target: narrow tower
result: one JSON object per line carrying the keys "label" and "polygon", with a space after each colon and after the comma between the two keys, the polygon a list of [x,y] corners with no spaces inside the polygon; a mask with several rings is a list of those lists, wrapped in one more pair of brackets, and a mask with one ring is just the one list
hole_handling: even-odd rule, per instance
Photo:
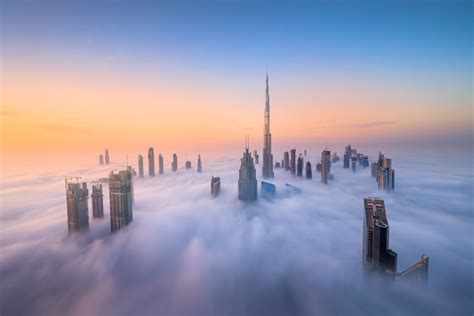
{"label": "narrow tower", "polygon": [[200,153],[198,156],[197,171],[197,172],[201,173],[202,171],[202,163]]}
{"label": "narrow tower", "polygon": [[270,121],[270,101],[269,92],[268,77],[267,73],[266,82],[265,107],[264,116],[264,142],[263,155],[262,178],[274,178],[273,165],[273,157],[271,151],[271,144]]}
{"label": "narrow tower", "polygon": [[248,202],[257,200],[257,185],[256,172],[253,159],[250,152],[247,143],[246,149],[241,160],[241,164],[239,172],[238,191],[240,200]]}

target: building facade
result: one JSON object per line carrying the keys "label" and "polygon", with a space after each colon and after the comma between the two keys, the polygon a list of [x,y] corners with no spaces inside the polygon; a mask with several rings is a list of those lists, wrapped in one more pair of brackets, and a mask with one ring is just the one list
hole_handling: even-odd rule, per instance
{"label": "building facade", "polygon": [[133,221],[133,186],[132,175],[128,170],[124,170],[117,173],[111,172],[109,176],[109,188],[110,210],[111,230],[114,232],[127,225]]}
{"label": "building facade", "polygon": [[76,231],[86,229],[89,227],[88,206],[88,191],[86,182],[68,182],[66,178],[65,183],[66,190],[67,208],[67,217],[68,227],[69,231]]}
{"label": "building facade", "polygon": [[364,207],[363,244],[363,248],[362,259],[364,266],[367,271],[381,272],[387,275],[394,275],[397,270],[397,255],[393,250],[389,249],[389,227],[384,200],[372,197],[364,198]]}
{"label": "building facade", "polygon": [[239,170],[238,191],[238,198],[243,201],[249,202],[257,200],[257,187],[256,170],[254,164],[253,159],[247,147],[245,151],[241,160],[241,165]]}
{"label": "building facade", "polygon": [[91,192],[92,208],[93,218],[103,218],[104,216],[103,201],[103,195],[102,184],[96,183],[92,183],[92,194]]}
{"label": "building facade", "polygon": [[327,185],[330,172],[330,164],[331,154],[329,150],[323,150],[322,154],[321,155],[321,182]]}

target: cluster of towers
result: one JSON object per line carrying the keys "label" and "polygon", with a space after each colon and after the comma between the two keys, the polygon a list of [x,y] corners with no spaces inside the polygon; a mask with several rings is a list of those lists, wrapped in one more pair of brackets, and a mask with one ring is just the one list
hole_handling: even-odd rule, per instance
{"label": "cluster of towers", "polygon": [[[150,147],[148,150],[148,175],[153,178],[156,175],[155,170],[155,157],[154,148]],[[144,178],[144,160],[142,155],[138,155],[138,170],[139,170],[138,174],[140,178]],[[164,174],[164,159],[161,153],[158,156],[158,174]],[[178,158],[175,152],[172,157],[171,168],[172,171],[175,172],[178,170]],[[202,172],[202,164],[201,157],[202,156],[198,155],[197,172]],[[185,161],[185,169],[191,169],[192,167],[191,161]]]}
{"label": "cluster of towers", "polygon": [[357,164],[362,167],[365,168],[369,166],[369,163],[368,156],[361,153],[358,153],[356,149],[351,147],[351,145],[349,145],[345,147],[344,160],[343,167],[349,169],[350,167],[354,173],[356,170]]}
{"label": "cluster of towers", "polygon": [[110,158],[108,149],[105,149],[105,155],[99,155],[99,164],[102,165],[106,164],[106,165],[110,164]]}
{"label": "cluster of towers", "polygon": [[372,163],[371,168],[371,175],[375,178],[378,183],[378,188],[381,190],[387,191],[389,192],[394,190],[395,186],[395,170],[392,169],[391,163],[391,159],[385,157],[380,151],[377,163]]}
{"label": "cluster of towers", "polygon": [[[133,188],[132,173],[128,167],[127,170],[120,171],[117,173],[111,172],[108,179],[109,187],[110,216],[112,233],[124,226],[128,225],[133,219]],[[88,198],[88,193],[87,182],[79,182],[80,177],[76,177],[76,182],[70,182],[71,178],[65,180],[67,207],[67,219],[69,231],[76,231],[88,229],[89,225]],[[102,184],[96,181],[92,182],[92,212],[94,218],[102,218],[104,217]]]}
{"label": "cluster of towers", "polygon": [[397,253],[389,248],[389,225],[384,200],[373,197],[364,198],[364,208],[363,243],[362,260],[366,271],[370,273],[375,272],[389,278],[397,280],[406,281],[417,284],[426,284],[428,276],[428,271],[429,257],[422,255],[421,259],[413,265],[401,272],[397,272]]}

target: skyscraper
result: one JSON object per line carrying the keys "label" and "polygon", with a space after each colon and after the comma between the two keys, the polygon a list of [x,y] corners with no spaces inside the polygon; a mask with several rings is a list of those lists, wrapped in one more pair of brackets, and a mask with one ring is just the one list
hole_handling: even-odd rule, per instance
{"label": "skyscraper", "polygon": [[191,161],[186,161],[185,163],[185,167],[186,171],[187,169],[191,169],[192,167]]}
{"label": "skyscraper", "polygon": [[197,168],[197,172],[201,173],[202,171],[202,163],[200,153],[198,156]]}
{"label": "skyscraper", "polygon": [[284,163],[283,164],[286,171],[290,170],[290,163],[289,154],[288,152],[284,152],[284,160],[283,158]]}
{"label": "skyscraper", "polygon": [[212,197],[216,197],[219,194],[220,190],[220,177],[212,177],[211,180],[211,195]]}
{"label": "skyscraper", "polygon": [[306,164],[306,178],[308,179],[312,179],[312,167],[310,162],[308,161]]}
{"label": "skyscraper", "polygon": [[248,202],[257,200],[257,185],[256,172],[252,157],[247,146],[245,151],[241,160],[241,165],[239,170],[238,191],[240,200]]}
{"label": "skyscraper", "polygon": [[297,176],[302,177],[303,173],[303,167],[304,161],[303,163],[303,158],[300,153],[297,162]]}
{"label": "skyscraper", "polygon": [[293,149],[290,151],[291,155],[290,166],[291,174],[296,174],[296,149]]}
{"label": "skyscraper", "polygon": [[154,148],[152,147],[150,147],[148,151],[148,166],[149,176],[153,177],[154,175],[155,177],[155,169],[154,152]]}
{"label": "skyscraper", "polygon": [[138,157],[138,165],[139,173],[139,177],[142,178],[144,177],[144,164],[143,157],[144,156],[140,155]]}
{"label": "skyscraper", "polygon": [[128,170],[124,170],[117,173],[111,172],[109,176],[109,190],[110,208],[111,230],[113,232],[129,224],[133,219],[133,188],[132,175]]}
{"label": "skyscraper", "polygon": [[327,184],[329,175],[330,167],[330,162],[331,154],[329,150],[323,150],[321,157],[321,182],[325,184]]}
{"label": "skyscraper", "polygon": [[164,163],[162,154],[160,152],[159,157],[159,174],[163,174],[164,172]]}
{"label": "skyscraper", "polygon": [[105,164],[109,164],[110,162],[109,152],[108,149],[105,149]]}
{"label": "skyscraper", "polygon": [[104,164],[104,159],[103,155],[99,155],[99,164],[102,165]]}
{"label": "skyscraper", "polygon": [[177,171],[178,167],[178,162],[176,153],[173,153],[173,160],[171,164],[172,170],[173,172]]}
{"label": "skyscraper", "polygon": [[391,159],[385,158],[383,154],[379,152],[379,156],[377,166],[378,167],[377,172],[377,178],[378,186],[379,190],[383,190],[389,192],[394,190],[395,184],[395,170],[392,170]]}
{"label": "skyscraper", "polygon": [[263,155],[262,178],[274,178],[273,165],[273,158],[271,150],[271,144],[270,121],[270,101],[269,92],[268,77],[267,73],[266,82],[265,107],[264,116],[264,142]]}
{"label": "skyscraper", "polygon": [[346,168],[350,168],[351,158],[352,154],[352,150],[351,145],[349,145],[345,147],[345,152],[343,158],[343,167]]}
{"label": "skyscraper", "polygon": [[103,196],[102,185],[97,182],[96,182],[92,184],[92,195],[91,193],[92,207],[93,217],[96,218],[101,218],[104,216],[103,203]]}
{"label": "skyscraper", "polygon": [[397,268],[397,255],[393,250],[389,249],[389,226],[384,201],[381,199],[372,197],[364,198],[365,218],[363,228],[363,249],[362,258],[364,266],[367,271],[376,271],[395,275]]}
{"label": "skyscraper", "polygon": [[259,164],[259,156],[257,150],[254,150],[255,164]]}
{"label": "skyscraper", "polygon": [[69,231],[74,231],[78,230],[87,229],[89,225],[88,210],[88,191],[86,182],[78,183],[80,182],[69,182],[66,178],[65,182],[67,203],[67,215],[68,227]]}
{"label": "skyscraper", "polygon": [[356,172],[356,168],[357,158],[356,156],[352,156],[351,159],[351,168],[353,172]]}

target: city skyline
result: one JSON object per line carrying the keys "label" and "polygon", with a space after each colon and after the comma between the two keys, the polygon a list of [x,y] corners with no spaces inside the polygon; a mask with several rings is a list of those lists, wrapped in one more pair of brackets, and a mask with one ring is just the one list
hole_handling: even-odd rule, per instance
{"label": "city skyline", "polygon": [[[469,141],[471,136],[472,115],[470,107],[470,72],[472,65],[470,54],[469,11],[462,2],[402,5],[390,1],[391,14],[382,10],[382,4],[340,4],[314,3],[304,12],[283,4],[268,10],[257,4],[248,6],[257,14],[238,6],[223,5],[211,10],[199,10],[191,5],[138,5],[128,13],[127,32],[122,36],[112,27],[120,20],[127,3],[120,6],[69,4],[34,4],[3,2],[2,105],[2,151],[8,155],[4,159],[13,163],[25,153],[48,151],[60,155],[102,150],[104,143],[116,153],[156,144],[165,150],[178,147],[185,151],[203,151],[214,148],[227,148],[242,143],[242,135],[249,135],[252,140],[261,139],[261,79],[267,68],[272,80],[272,130],[275,146],[286,145],[297,139],[322,142],[363,142],[431,140],[445,139]],[[117,121],[133,118],[132,129],[125,130],[108,117],[112,109]],[[273,35],[280,32],[279,19],[293,23],[280,40]],[[153,19],[158,28],[151,28],[141,18],[155,14],[169,18]],[[330,18],[337,17],[338,9],[345,10],[345,26],[339,25]],[[175,25],[172,17],[183,14],[188,18],[183,25]],[[77,133],[75,146],[68,145],[68,133]],[[381,25],[375,20],[363,21],[374,14],[386,21]],[[25,56],[25,52],[39,46],[41,53]],[[385,44],[387,40],[397,45],[396,54]],[[254,36],[245,37],[247,27],[257,30]],[[58,26],[60,16],[69,19],[67,24]],[[87,21],[88,28],[78,29],[79,21]],[[260,28],[263,16],[269,21],[269,26]],[[207,18],[203,24],[197,19],[201,13]],[[170,35],[156,30],[163,27],[170,30]],[[196,42],[196,34],[202,34],[204,40]],[[244,49],[233,51],[234,42]],[[249,26],[238,25],[245,17]],[[148,35],[157,38],[152,43],[146,39]],[[254,45],[257,38],[264,41],[261,45]],[[105,19],[100,18],[105,9],[108,13]],[[192,119],[182,118],[183,111]],[[215,48],[214,41],[224,44]],[[384,30],[386,39],[379,36]],[[230,101],[223,106],[222,99]],[[360,46],[350,44],[361,41]]]}
{"label": "city skyline", "polygon": [[472,15],[473,3],[462,0],[398,1],[228,2],[108,1],[38,2],[5,0],[0,5],[1,58],[0,103],[0,314],[10,315],[338,315],[465,315],[473,312],[473,207]]}

